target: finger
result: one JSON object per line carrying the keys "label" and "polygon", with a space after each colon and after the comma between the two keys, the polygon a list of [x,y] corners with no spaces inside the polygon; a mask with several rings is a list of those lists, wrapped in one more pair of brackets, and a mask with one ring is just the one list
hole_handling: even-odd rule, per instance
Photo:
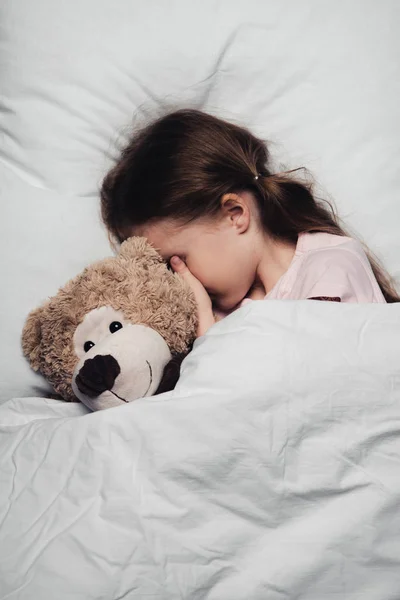
{"label": "finger", "polygon": [[261,285],[255,285],[250,291],[248,295],[247,296],[248,299],[255,300],[263,300],[265,297],[266,293],[264,287]]}
{"label": "finger", "polygon": [[212,309],[211,300],[206,290],[203,285],[191,272],[182,259],[176,256],[173,256],[170,262],[173,269],[178,275],[184,279],[191,289],[194,295],[200,314],[200,321],[203,317],[203,314],[212,315]]}
{"label": "finger", "polygon": [[181,258],[177,256],[173,256],[170,261],[171,267],[173,268],[174,272],[178,273],[181,275],[187,275],[187,274],[191,275],[191,274],[188,268],[185,263]]}
{"label": "finger", "polygon": [[257,288],[253,290],[252,291],[248,296],[249,299],[254,300],[263,300],[265,297],[265,290],[260,288]]}
{"label": "finger", "polygon": [[170,261],[171,266],[176,273],[185,280],[191,288],[195,295],[197,299],[197,301],[201,300],[201,296],[203,292],[203,286],[195,277],[191,272],[187,266],[184,261],[177,256],[173,256]]}

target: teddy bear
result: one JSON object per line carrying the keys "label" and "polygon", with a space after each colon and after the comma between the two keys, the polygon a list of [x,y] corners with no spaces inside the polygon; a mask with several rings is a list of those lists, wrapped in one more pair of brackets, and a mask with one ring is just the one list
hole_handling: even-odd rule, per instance
{"label": "teddy bear", "polygon": [[22,334],[22,349],[32,368],[42,374],[52,385],[57,395],[67,401],[80,401],[93,410],[103,409],[173,389],[179,375],[180,363],[190,350],[195,338],[197,323],[196,306],[193,294],[181,277],[170,270],[160,255],[144,238],[132,237],[122,243],[118,255],[95,262],[60,289],[58,293],[28,315]]}

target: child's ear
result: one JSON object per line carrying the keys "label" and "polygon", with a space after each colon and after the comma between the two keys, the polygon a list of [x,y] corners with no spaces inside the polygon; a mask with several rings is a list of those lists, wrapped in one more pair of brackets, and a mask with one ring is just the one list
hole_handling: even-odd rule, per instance
{"label": "child's ear", "polygon": [[30,365],[34,370],[38,370],[40,366],[41,345],[42,337],[42,319],[45,309],[45,305],[32,311],[28,316],[23,329],[21,341],[23,353],[29,361]]}
{"label": "child's ear", "polygon": [[232,193],[223,195],[221,202],[221,210],[224,217],[228,219],[230,225],[234,227],[238,233],[242,233],[246,232],[250,224],[250,219],[251,213],[248,198],[243,195]]}

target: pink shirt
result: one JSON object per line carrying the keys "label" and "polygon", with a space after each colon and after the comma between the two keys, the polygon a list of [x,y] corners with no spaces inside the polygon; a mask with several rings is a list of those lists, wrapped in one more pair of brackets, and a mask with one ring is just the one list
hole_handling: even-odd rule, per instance
{"label": "pink shirt", "polygon": [[335,299],[342,302],[357,303],[382,303],[386,302],[373,273],[367,257],[360,243],[352,238],[324,233],[305,233],[299,235],[294,257],[288,269],[266,296],[266,299],[284,299],[297,300],[314,298],[325,299]]}

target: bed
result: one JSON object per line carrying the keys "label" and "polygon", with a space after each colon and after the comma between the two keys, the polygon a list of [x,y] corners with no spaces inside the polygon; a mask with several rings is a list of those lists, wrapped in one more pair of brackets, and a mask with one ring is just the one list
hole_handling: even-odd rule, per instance
{"label": "bed", "polygon": [[343,218],[385,263],[395,278],[400,276],[399,200],[400,116],[399,4],[395,0],[373,1],[204,1],[200,3],[120,0],[53,2],[49,0],[3,0],[0,7],[0,248],[1,252],[0,433],[0,598],[36,600],[146,598],[232,600],[361,598],[371,600],[397,600],[400,596],[400,310],[397,305],[350,306],[313,302],[254,302],[213,327],[184,362],[175,392],[93,414],[80,405],[58,402],[46,382],[28,369],[20,350],[20,334],[26,314],[90,262],[112,252],[100,219],[98,193],[102,177],[137,124],[181,106],[198,107],[247,126],[269,142],[277,169],[304,166],[315,176],[318,194],[334,200]]}

